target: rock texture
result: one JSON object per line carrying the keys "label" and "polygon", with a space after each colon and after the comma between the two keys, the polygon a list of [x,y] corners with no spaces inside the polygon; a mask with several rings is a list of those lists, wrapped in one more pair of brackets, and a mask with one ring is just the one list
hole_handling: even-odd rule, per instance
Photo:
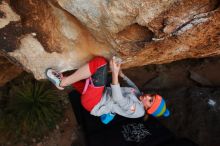
{"label": "rock texture", "polygon": [[52,67],[61,71],[71,70],[77,68],[94,56],[98,55],[110,58],[114,53],[124,59],[123,68],[128,68],[136,66],[141,66],[149,64],[157,64],[166,63],[187,58],[198,58],[210,56],[215,56],[220,54],[220,9],[218,0],[135,0],[137,1],[127,0],[120,1],[116,0],[58,0],[2,0],[0,3],[0,41],[1,51],[15,59],[23,66],[23,69],[34,74],[36,79],[40,79],[45,78],[44,71],[47,67]]}
{"label": "rock texture", "polygon": [[18,75],[22,73],[23,70],[21,66],[18,64],[15,65],[15,64],[16,63],[11,61],[11,62],[4,56],[2,55],[4,54],[0,54],[0,64],[1,68],[0,79],[0,87],[2,87],[6,83],[11,80],[18,76]]}

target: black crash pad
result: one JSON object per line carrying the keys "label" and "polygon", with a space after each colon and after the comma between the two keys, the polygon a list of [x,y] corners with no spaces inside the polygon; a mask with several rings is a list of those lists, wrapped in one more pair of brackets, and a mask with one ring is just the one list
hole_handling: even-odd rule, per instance
{"label": "black crash pad", "polygon": [[170,130],[165,127],[155,118],[151,117],[146,121],[143,120],[143,118],[137,118],[135,119],[127,118],[117,115],[115,117],[110,123],[106,125],[101,122],[99,117],[93,116],[83,108],[80,102],[80,94],[74,90],[69,93],[69,98],[71,103],[78,123],[83,130],[84,135],[86,143],[86,146],[187,146],[196,146],[196,144],[189,140],[184,138],[177,138]]}

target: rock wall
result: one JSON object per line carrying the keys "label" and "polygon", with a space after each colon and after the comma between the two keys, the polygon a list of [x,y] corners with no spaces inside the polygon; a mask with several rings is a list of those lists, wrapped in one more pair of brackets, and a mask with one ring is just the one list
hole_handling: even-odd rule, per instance
{"label": "rock wall", "polygon": [[1,52],[8,55],[22,65],[23,69],[34,74],[36,79],[40,79],[45,78],[44,74],[45,68],[52,67],[60,71],[65,71],[75,69],[96,55],[102,56],[109,58],[114,54],[119,56],[124,60],[123,68],[128,68],[150,64],[157,64],[166,63],[187,58],[198,58],[210,56],[215,56],[220,54],[220,9],[218,0],[138,0],[134,1],[130,0],[119,1],[115,0],[47,0],[2,0],[0,3],[0,40]]}
{"label": "rock wall", "polygon": [[16,63],[11,60],[10,61],[4,56],[2,55],[4,54],[0,54],[0,64],[1,68],[0,79],[0,87],[4,85],[9,81],[13,79],[23,72],[22,67],[18,64],[14,64]]}

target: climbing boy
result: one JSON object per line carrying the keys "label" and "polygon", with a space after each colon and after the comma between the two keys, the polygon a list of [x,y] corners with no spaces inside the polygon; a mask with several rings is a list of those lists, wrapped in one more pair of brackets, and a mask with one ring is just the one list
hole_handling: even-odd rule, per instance
{"label": "climbing boy", "polygon": [[[57,88],[61,90],[65,87],[71,85],[81,94],[81,102],[84,108],[91,114],[95,116],[100,116],[106,118],[106,115],[111,115],[110,118],[113,118],[115,114],[118,114],[125,117],[130,118],[136,118],[144,116],[145,114],[149,114],[158,117],[162,115],[165,116],[169,116],[169,111],[166,107],[165,102],[161,96],[157,94],[142,94],[134,83],[123,74],[120,68],[121,64],[118,62],[116,57],[112,58],[109,63],[112,74],[112,81],[110,87],[106,87],[107,73],[107,62],[105,58],[101,57],[96,57],[90,61],[86,64],[81,67],[75,72],[69,76],[64,76],[60,73],[55,70],[51,69],[47,69],[46,74],[48,78]],[[120,87],[119,81],[118,79],[119,75],[132,87]]]}

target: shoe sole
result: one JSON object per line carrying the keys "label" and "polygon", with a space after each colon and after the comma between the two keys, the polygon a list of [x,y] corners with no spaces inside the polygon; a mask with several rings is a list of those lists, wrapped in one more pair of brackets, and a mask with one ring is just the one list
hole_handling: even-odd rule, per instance
{"label": "shoe sole", "polygon": [[45,72],[45,74],[48,80],[52,82],[59,90],[63,90],[64,88],[57,86],[55,81],[51,78],[49,77],[47,73],[48,73],[49,70],[54,70],[51,68],[47,68]]}

